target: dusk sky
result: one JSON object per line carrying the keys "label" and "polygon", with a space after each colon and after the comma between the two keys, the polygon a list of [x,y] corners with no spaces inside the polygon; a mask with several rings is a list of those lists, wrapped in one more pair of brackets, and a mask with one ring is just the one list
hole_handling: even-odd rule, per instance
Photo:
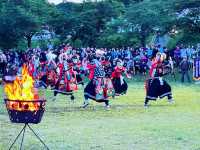
{"label": "dusk sky", "polygon": [[[49,2],[57,4],[63,1],[64,0],[49,0]],[[67,1],[76,2],[81,2],[83,0],[69,0]]]}

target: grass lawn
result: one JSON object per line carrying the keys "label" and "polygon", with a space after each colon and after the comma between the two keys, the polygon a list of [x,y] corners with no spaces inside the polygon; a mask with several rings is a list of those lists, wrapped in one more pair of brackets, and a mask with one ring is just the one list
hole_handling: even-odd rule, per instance
{"label": "grass lawn", "polygon": [[[47,101],[46,111],[40,124],[32,126],[45,142],[51,150],[200,150],[200,89],[199,85],[189,84],[182,85],[178,82],[170,82],[173,90],[174,96],[176,103],[172,105],[168,104],[167,99],[160,100],[156,102],[151,102],[150,108],[146,109],[143,108],[144,94],[144,87],[143,82],[130,82],[128,92],[126,96],[122,96],[111,101],[112,106],[110,111],[105,110],[102,104],[91,102],[91,106],[84,110],[78,107],[82,104],[83,96],[83,87],[75,94],[76,98],[74,103],[70,102],[69,98],[59,94],[58,100],[54,102],[48,98],[54,94],[49,92],[47,93],[48,103]],[[12,124],[9,120],[8,115],[2,99],[0,106],[0,150],[6,150],[14,139],[16,135],[21,129],[23,125],[21,124]],[[35,137],[27,132],[25,136],[24,147],[25,150],[37,150],[44,149],[43,147]],[[20,142],[18,141],[14,148],[18,150]]]}

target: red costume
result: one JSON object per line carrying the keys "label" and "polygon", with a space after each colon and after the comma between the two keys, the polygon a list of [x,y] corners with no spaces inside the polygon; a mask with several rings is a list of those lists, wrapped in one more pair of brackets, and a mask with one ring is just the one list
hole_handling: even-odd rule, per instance
{"label": "red costume", "polygon": [[123,78],[122,73],[125,72],[126,68],[125,70],[125,67],[120,66],[116,66],[112,74],[112,78],[113,78],[112,80],[113,86],[115,90],[115,95],[127,94],[126,93],[126,92],[128,88],[128,86],[126,82]]}
{"label": "red costume", "polygon": [[88,64],[87,67],[89,71],[89,77],[88,77],[91,81],[94,77],[94,71],[96,67],[96,65],[94,64]]}
{"label": "red costume", "polygon": [[123,72],[125,72],[126,68],[125,70],[125,67],[122,67],[116,66],[112,74],[112,78],[120,78]]}
{"label": "red costume", "polygon": [[157,70],[157,67],[160,65],[162,65],[162,62],[158,61],[154,61],[151,66],[149,73],[149,74],[151,78],[154,78]]}
{"label": "red costume", "polygon": [[35,77],[33,75],[35,70],[34,67],[33,63],[30,62],[28,66],[29,71],[29,75],[33,77]]}

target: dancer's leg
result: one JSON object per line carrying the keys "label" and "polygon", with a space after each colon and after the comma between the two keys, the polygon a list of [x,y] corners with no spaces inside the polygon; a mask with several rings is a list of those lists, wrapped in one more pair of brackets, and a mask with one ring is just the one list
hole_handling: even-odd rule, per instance
{"label": "dancer's leg", "polygon": [[86,108],[89,104],[89,97],[85,95],[84,96],[84,102],[82,106],[82,108]]}

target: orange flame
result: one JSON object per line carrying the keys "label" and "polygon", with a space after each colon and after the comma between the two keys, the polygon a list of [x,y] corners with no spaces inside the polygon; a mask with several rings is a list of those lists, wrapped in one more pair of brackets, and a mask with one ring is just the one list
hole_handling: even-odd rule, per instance
{"label": "orange flame", "polygon": [[[37,100],[39,99],[38,92],[35,88],[34,90],[34,81],[32,77],[29,74],[27,65],[24,64],[22,70],[22,75],[21,77],[17,76],[13,83],[5,83],[4,88],[5,93],[7,97],[9,100],[13,100],[13,102],[9,102],[7,106],[9,109],[13,109],[21,111],[26,110],[34,111],[39,109],[39,105],[37,102],[22,102],[24,101],[30,101]],[[14,102],[14,100],[16,100],[23,101],[21,102]]]}

